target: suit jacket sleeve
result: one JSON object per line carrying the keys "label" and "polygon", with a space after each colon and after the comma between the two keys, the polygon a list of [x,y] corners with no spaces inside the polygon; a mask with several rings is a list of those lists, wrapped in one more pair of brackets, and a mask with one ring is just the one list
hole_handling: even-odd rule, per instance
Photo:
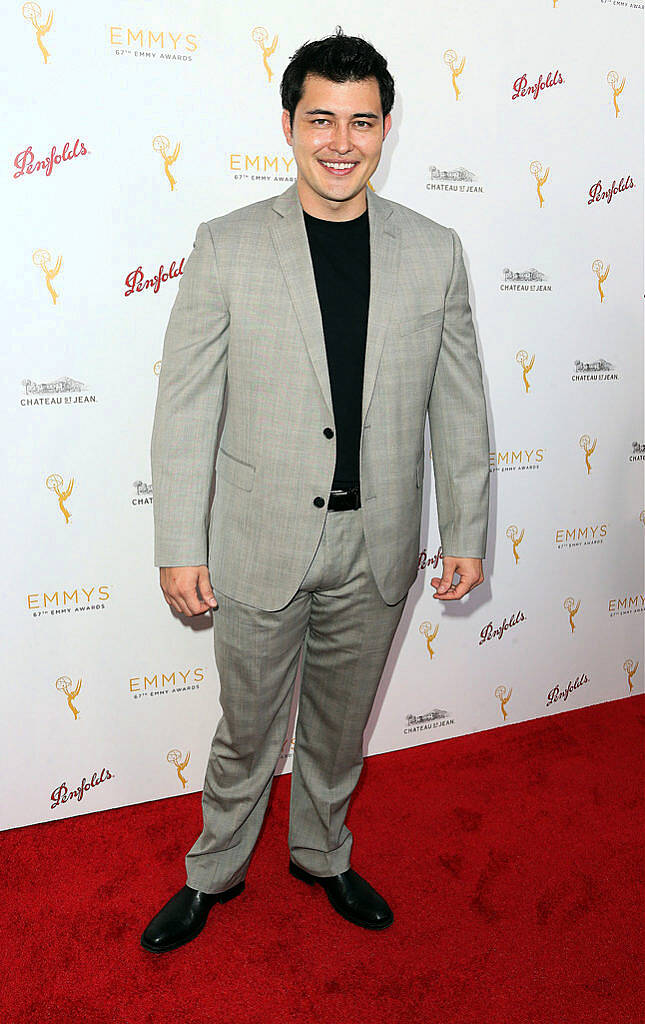
{"label": "suit jacket sleeve", "polygon": [[443,555],[484,558],[486,547],[489,495],[489,442],[487,416],[481,369],[469,300],[468,285],[460,238],[454,229],[450,228],[453,241],[453,266],[445,300],[442,339],[428,406],[439,528]]}
{"label": "suit jacket sleeve", "polygon": [[209,225],[202,223],[198,226],[192,252],[186,261],[165,334],[151,442],[151,455],[155,533],[155,566],[198,565],[207,563],[209,500],[213,472],[217,431],[223,403],[227,370],[229,311],[220,285],[214,245]]}

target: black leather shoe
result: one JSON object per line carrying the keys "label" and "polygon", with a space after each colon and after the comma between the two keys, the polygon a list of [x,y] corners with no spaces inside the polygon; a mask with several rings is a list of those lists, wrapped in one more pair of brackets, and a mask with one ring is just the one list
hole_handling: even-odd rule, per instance
{"label": "black leather shoe", "polygon": [[211,894],[192,889],[186,885],[173,896],[152,919],[141,936],[141,946],[149,951],[157,953],[173,950],[195,938],[205,926],[209,912],[215,903],[224,903],[241,893],[246,883],[242,881],[236,885],[222,892]]}
{"label": "black leather shoe", "polygon": [[318,883],[322,886],[332,907],[345,919],[360,926],[371,929],[382,929],[393,923],[393,914],[387,903],[373,888],[370,884],[351,868],[337,875],[323,877],[310,874],[290,860],[288,869],[292,875],[310,885]]}

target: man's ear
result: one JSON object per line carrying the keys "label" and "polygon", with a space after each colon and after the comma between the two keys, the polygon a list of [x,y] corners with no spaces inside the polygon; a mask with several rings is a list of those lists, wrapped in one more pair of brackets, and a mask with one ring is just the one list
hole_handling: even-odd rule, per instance
{"label": "man's ear", "polygon": [[391,126],[391,114],[389,113],[384,117],[383,128],[383,138],[384,140],[390,130]]}
{"label": "man's ear", "polygon": [[292,140],[291,117],[289,111],[283,109],[282,114],[282,126],[285,137],[288,144],[290,145],[292,144]]}

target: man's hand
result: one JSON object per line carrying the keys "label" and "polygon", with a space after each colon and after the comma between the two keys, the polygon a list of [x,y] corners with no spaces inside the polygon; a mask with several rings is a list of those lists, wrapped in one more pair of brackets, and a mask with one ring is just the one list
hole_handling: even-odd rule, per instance
{"label": "man's hand", "polygon": [[160,585],[167,603],[174,609],[182,614],[190,616],[199,614],[212,609],[216,609],[218,605],[211,586],[208,569],[206,565],[198,566],[177,566],[160,568]]}
{"label": "man's hand", "polygon": [[[482,560],[478,558],[445,556],[443,560],[443,573],[441,578],[435,577],[430,581],[435,590],[433,597],[442,600],[460,599],[473,588],[483,582]],[[455,573],[460,577],[458,585],[453,584],[453,577]]]}

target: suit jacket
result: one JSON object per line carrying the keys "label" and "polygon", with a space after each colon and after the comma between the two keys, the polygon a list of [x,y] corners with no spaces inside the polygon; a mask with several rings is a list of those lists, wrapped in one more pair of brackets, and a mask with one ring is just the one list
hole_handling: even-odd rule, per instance
{"label": "suit jacket", "polygon": [[[273,611],[285,606],[301,584],[321,537],[335,465],[336,439],[322,432],[335,426],[321,315],[300,200],[295,182],[281,194],[200,224],[182,275],[165,336],[151,444],[156,566],[208,564],[213,587],[238,601]],[[424,469],[424,424],[428,411],[440,535],[444,555],[484,557],[486,545],[489,485],[489,444],[486,408],[460,239],[455,231],[366,188],[370,234],[371,284],[365,359],[360,448],[360,487],[365,539],[373,575],[386,604],[395,604],[408,592],[417,572]],[[215,448],[227,383],[227,407],[217,454]],[[209,510],[213,465],[216,469],[214,498]]]}

